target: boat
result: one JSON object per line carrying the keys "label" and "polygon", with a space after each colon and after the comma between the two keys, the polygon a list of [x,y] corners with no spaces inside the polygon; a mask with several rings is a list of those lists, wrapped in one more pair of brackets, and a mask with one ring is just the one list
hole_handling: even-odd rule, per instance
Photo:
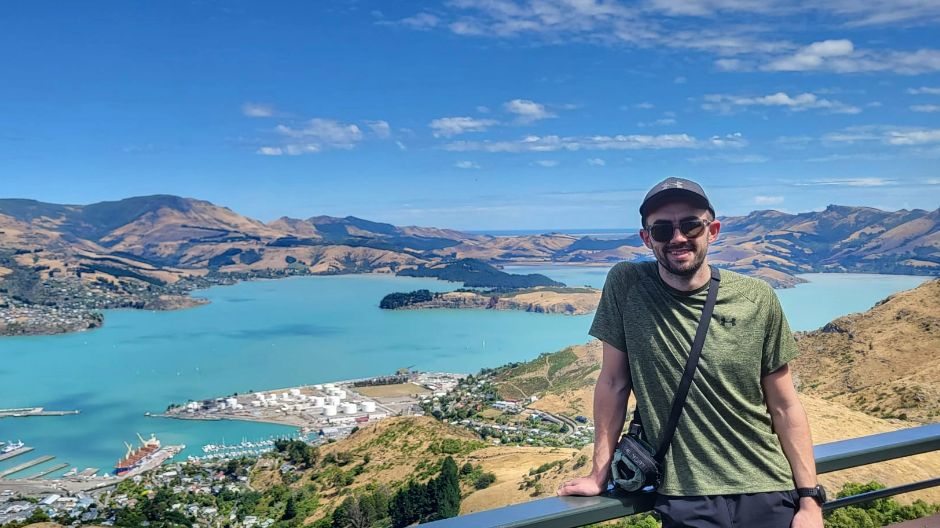
{"label": "boat", "polygon": [[4,445],[0,451],[0,455],[5,454],[12,453],[12,452],[23,448],[25,445],[22,441],[14,442],[10,441],[7,445]]}
{"label": "boat", "polygon": [[131,444],[125,443],[127,450],[127,454],[115,466],[115,474],[119,476],[138,468],[147,463],[151,457],[157,453],[161,447],[161,442],[152,434],[150,439],[145,440],[138,434],[140,440],[142,445],[138,449],[134,450]]}

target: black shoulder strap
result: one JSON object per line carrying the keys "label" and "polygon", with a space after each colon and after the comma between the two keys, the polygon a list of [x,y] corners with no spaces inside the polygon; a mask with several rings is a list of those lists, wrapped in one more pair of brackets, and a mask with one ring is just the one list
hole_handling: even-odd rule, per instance
{"label": "black shoulder strap", "polygon": [[687,397],[702,350],[716,301],[720,283],[720,276],[718,268],[711,266],[711,280],[705,304],[682,379],[675,395],[670,415],[664,430],[662,442],[654,457],[658,463],[662,464],[666,453],[671,443]]}

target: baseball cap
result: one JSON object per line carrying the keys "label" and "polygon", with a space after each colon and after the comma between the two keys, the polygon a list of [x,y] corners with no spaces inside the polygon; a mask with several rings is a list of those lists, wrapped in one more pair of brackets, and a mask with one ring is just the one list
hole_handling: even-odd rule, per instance
{"label": "baseball cap", "polygon": [[644,220],[648,214],[663,204],[672,200],[686,200],[708,210],[715,217],[715,211],[708,198],[701,186],[693,181],[681,178],[670,177],[657,184],[648,192],[639,209],[641,216]]}

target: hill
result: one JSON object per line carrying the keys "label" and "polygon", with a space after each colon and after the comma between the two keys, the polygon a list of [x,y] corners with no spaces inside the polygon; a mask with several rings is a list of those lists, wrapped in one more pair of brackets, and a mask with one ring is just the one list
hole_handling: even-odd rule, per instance
{"label": "hill", "polygon": [[[56,333],[100,326],[90,315],[64,320],[60,313],[88,313],[94,309],[192,306],[191,302],[172,300],[194,289],[258,278],[274,278],[297,275],[352,273],[394,273],[461,281],[470,287],[511,288],[561,285],[539,274],[513,278],[494,267],[503,264],[586,264],[609,265],[619,261],[652,258],[637,235],[616,239],[553,234],[497,237],[429,227],[399,226],[349,216],[344,218],[317,216],[302,220],[284,217],[266,224],[205,201],[168,195],[152,195],[86,205],[58,205],[23,199],[0,199],[0,304],[4,321],[26,324],[0,333]],[[788,287],[803,281],[793,274],[816,271],[835,271],[940,275],[940,210],[885,212],[870,208],[831,206],[824,211],[793,215],[771,211],[757,211],[747,216],[723,218],[724,234],[712,248],[711,258],[720,265],[759,277],[778,287]],[[46,290],[39,303],[16,292],[12,301],[4,295],[28,287]],[[41,317],[29,317],[38,305]],[[68,293],[54,298],[55,291]]]}
{"label": "hill", "polygon": [[817,396],[875,416],[907,420],[918,423],[933,423],[940,417],[940,356],[936,353],[940,346],[940,280],[933,280],[914,289],[890,296],[866,312],[848,315],[835,320],[819,330],[797,334],[801,355],[794,363],[795,370],[800,374],[804,393]]}
{"label": "hill", "polygon": [[[423,483],[437,472],[444,458],[451,455],[460,467],[469,462],[478,472],[495,474],[497,480],[488,487],[478,491],[468,480],[461,483],[462,492],[466,497],[460,510],[463,514],[531,499],[534,489],[519,490],[519,485],[531,469],[549,463],[573,466],[577,450],[554,448],[493,447],[482,442],[477,434],[464,428],[443,423],[428,417],[399,417],[387,419],[360,429],[348,437],[320,448],[320,460],[338,459],[343,466],[332,466],[321,463],[317,468],[301,472],[290,487],[303,488],[312,481],[320,485],[319,507],[314,515],[303,522],[310,523],[332,511],[351,493],[384,487],[393,492],[413,478]],[[251,484],[261,492],[284,483],[279,467],[272,467],[255,472]],[[331,485],[337,471],[349,470],[360,464],[363,470],[346,486]],[[554,488],[544,487],[541,492],[546,497]]]}

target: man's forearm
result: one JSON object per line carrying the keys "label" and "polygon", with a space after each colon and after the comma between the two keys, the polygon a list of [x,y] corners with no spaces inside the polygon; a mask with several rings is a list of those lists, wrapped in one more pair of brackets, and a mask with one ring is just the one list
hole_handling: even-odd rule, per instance
{"label": "man's forearm", "polygon": [[592,475],[600,482],[602,478],[606,482],[607,477],[614,452],[625,422],[626,406],[629,398],[630,388],[629,384],[618,386],[609,380],[604,380],[602,376],[596,384],[594,398],[595,443]]}
{"label": "man's forearm", "polygon": [[780,410],[772,415],[773,426],[792,471],[795,485],[799,488],[814,487],[817,483],[817,479],[812,439],[808,422],[803,406],[797,403]]}

